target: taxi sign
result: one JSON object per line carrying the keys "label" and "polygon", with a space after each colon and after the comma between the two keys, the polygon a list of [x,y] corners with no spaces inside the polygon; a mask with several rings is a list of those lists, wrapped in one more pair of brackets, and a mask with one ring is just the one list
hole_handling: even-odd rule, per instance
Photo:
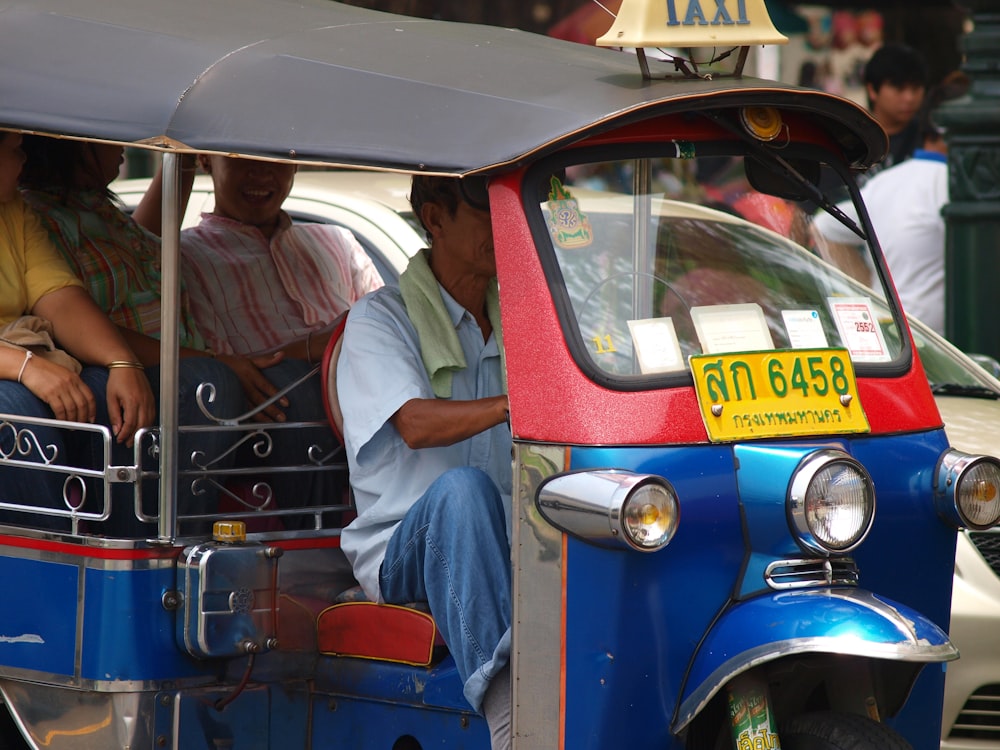
{"label": "taxi sign", "polygon": [[775,28],[767,12],[764,0],[624,0],[609,31],[595,42],[597,46],[648,48],[667,47],[688,47],[747,46],[788,43],[788,39]]}
{"label": "taxi sign", "polygon": [[701,355],[694,355],[689,358],[698,400],[710,441],[717,442],[778,437],[868,432],[870,428],[858,397],[856,381],[850,356],[844,348],[830,349],[806,349]]}

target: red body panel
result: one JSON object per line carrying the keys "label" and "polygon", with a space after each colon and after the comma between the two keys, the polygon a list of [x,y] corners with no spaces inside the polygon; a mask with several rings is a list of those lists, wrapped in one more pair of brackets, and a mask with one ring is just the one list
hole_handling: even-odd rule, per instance
{"label": "red body panel", "polygon": [[[511,406],[512,429],[515,438],[534,441],[597,445],[685,444],[707,442],[707,434],[692,387],[630,392],[612,391],[595,384],[578,368],[567,348],[521,204],[519,191],[522,172],[497,178],[490,187],[503,315],[504,341]],[[859,393],[873,434],[917,431],[940,427],[942,422],[915,350],[911,369],[901,378],[859,378]]]}

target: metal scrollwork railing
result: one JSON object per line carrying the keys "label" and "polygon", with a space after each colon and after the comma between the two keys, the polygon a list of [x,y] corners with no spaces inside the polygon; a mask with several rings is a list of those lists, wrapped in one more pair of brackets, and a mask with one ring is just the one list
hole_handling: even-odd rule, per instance
{"label": "metal scrollwork railing", "polygon": [[[108,427],[86,423],[70,422],[0,413],[0,467],[4,472],[22,470],[22,474],[10,475],[0,482],[0,511],[5,522],[54,528],[74,534],[80,533],[88,522],[105,522],[111,515],[111,486],[123,477],[130,478],[136,474],[133,466],[111,466],[112,435]],[[87,465],[86,457],[102,457],[100,464]],[[38,516],[46,518],[47,522],[38,522]]]}
{"label": "metal scrollwork railing", "polygon": [[[265,402],[233,418],[223,418],[211,412],[218,391],[212,382],[201,383],[194,394],[205,424],[178,426],[178,442],[182,452],[177,467],[177,495],[189,497],[187,508],[178,498],[178,520],[182,523],[235,517],[280,519],[295,515],[308,518],[307,527],[322,528],[324,514],[347,510],[350,506],[343,450],[325,421],[286,423],[260,421],[259,415],[317,374],[316,367]],[[108,427],[0,414],[0,473],[7,467],[60,475],[61,497],[11,499],[4,497],[0,478],[0,523],[22,512],[68,518],[71,534],[89,534],[97,527],[87,523],[108,521],[112,511],[112,488],[132,484],[134,520],[146,525],[158,522],[161,511],[149,496],[158,487],[163,444],[158,426],[137,431],[129,462],[112,462],[114,439]],[[67,449],[82,431],[92,442],[89,462],[68,460]],[[311,473],[323,490],[317,498],[287,489],[297,480],[311,487],[306,473]],[[283,449],[278,456],[275,443],[280,439]],[[54,429],[59,439],[45,438]],[[31,525],[30,515],[23,525]]]}
{"label": "metal scrollwork railing", "polygon": [[196,390],[196,399],[200,410],[207,419],[214,423],[222,425],[236,425],[246,423],[282,399],[319,373],[320,367],[316,366],[304,375],[287,386],[265,401],[237,417],[229,418],[223,418],[213,414],[207,405],[214,402],[217,393],[215,385],[211,383],[201,383]]}
{"label": "metal scrollwork railing", "polygon": [[[44,446],[32,430],[24,427],[19,427],[10,421],[4,420],[0,425],[0,458],[7,460],[20,456],[30,459],[36,452],[41,459],[41,463],[52,464],[58,457],[58,446],[54,444]],[[10,450],[4,450],[3,446],[9,442]],[[10,435],[9,441],[5,438]]]}

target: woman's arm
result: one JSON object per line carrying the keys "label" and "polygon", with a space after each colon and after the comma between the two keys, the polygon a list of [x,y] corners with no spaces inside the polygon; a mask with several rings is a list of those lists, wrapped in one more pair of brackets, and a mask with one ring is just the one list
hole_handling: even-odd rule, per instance
{"label": "woman's arm", "polygon": [[[43,295],[30,312],[52,322],[54,338],[71,354],[86,364],[105,366],[114,361],[138,363],[138,359],[118,330],[81,287],[71,286]],[[108,384],[109,423],[119,442],[131,443],[136,430],[153,424],[155,417],[155,402],[148,380],[140,368],[119,367],[110,370]],[[22,382],[46,402],[52,404],[45,396],[34,390],[26,372]],[[87,386],[81,382],[82,389]]]}
{"label": "woman's arm", "polygon": [[77,374],[59,365],[37,356],[30,355],[26,350],[9,347],[0,347],[0,378],[20,383],[51,408],[55,417],[60,420],[89,423],[96,422],[96,402],[90,389]]}

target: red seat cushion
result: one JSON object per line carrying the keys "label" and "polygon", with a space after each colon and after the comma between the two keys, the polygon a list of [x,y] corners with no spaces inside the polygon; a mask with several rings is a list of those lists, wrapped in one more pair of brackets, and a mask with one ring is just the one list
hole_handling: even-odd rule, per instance
{"label": "red seat cushion", "polygon": [[435,646],[438,642],[436,625],[430,614],[406,607],[362,601],[351,601],[330,606],[321,612],[317,619],[317,643],[319,652],[326,655],[345,656],[403,663],[418,666],[429,666],[434,659]]}

